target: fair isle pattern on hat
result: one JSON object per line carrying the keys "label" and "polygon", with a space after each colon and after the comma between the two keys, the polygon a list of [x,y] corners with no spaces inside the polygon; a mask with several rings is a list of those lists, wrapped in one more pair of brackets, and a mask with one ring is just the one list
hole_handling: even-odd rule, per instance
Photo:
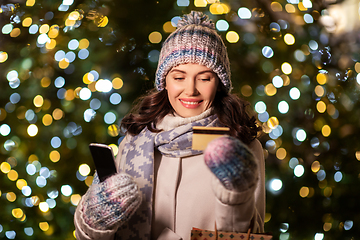
{"label": "fair isle pattern on hat", "polygon": [[158,66],[156,74],[155,84],[158,91],[164,90],[165,84],[165,78],[170,69],[181,64],[194,63],[204,65],[215,72],[229,93],[232,87],[230,78],[231,76],[230,69],[230,65],[226,48],[224,43],[215,30],[214,24],[206,15],[201,12],[192,11],[190,14],[185,15],[182,19],[178,21],[177,28],[165,41],[163,44],[159,58]]}

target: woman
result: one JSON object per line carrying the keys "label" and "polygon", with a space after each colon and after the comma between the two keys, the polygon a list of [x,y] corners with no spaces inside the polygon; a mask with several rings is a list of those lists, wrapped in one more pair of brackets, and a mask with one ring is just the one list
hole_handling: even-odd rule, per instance
{"label": "woman", "polygon": [[[215,30],[214,25],[207,16],[199,12],[192,12],[179,20],[177,30],[166,39],[161,50],[155,82],[156,90],[144,97],[134,111],[123,119],[121,125],[127,131],[126,136],[120,145],[116,161],[118,173],[99,183],[97,176],[78,206],[75,215],[76,239],[189,239],[192,227],[213,230],[216,226],[218,230],[229,231],[246,231],[250,226],[254,232],[263,232],[265,208],[264,163],[262,148],[256,137],[260,129],[255,122],[255,118],[248,115],[245,109],[247,105],[244,101],[231,94],[230,67],[225,45]],[[204,152],[191,149],[193,126],[225,126],[230,128],[230,135],[213,140]]]}

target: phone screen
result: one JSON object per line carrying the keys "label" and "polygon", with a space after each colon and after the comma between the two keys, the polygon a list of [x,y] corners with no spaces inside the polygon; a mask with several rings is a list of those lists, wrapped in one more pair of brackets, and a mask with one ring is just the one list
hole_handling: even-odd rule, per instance
{"label": "phone screen", "polygon": [[95,143],[91,143],[89,146],[90,150],[97,172],[98,175],[101,182],[105,180],[108,177],[116,173],[115,159],[112,150],[112,148],[104,144]]}

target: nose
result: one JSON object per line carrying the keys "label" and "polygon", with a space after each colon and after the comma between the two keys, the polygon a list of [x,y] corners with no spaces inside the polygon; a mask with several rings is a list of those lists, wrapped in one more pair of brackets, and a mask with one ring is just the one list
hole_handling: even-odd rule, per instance
{"label": "nose", "polygon": [[195,96],[199,94],[199,92],[196,85],[196,80],[194,79],[188,79],[190,80],[186,81],[185,92],[188,96]]}

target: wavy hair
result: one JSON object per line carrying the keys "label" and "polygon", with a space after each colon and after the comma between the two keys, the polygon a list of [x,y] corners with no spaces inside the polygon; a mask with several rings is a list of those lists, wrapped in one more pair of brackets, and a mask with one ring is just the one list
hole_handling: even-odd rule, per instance
{"label": "wavy hair", "polygon": [[[213,102],[214,112],[218,117],[220,123],[230,128],[230,135],[235,137],[248,144],[257,137],[262,128],[256,124],[256,118],[248,113],[247,108],[250,104],[246,101],[233,94],[228,93],[222,83],[220,82],[218,91]],[[152,132],[159,132],[162,130],[156,128],[156,124],[160,122],[168,113],[175,113],[168,99],[166,88],[158,92],[155,88],[146,95],[138,99],[137,103],[130,113],[123,118],[121,122],[121,128],[126,130],[129,133],[133,135],[137,135],[146,127]]]}

